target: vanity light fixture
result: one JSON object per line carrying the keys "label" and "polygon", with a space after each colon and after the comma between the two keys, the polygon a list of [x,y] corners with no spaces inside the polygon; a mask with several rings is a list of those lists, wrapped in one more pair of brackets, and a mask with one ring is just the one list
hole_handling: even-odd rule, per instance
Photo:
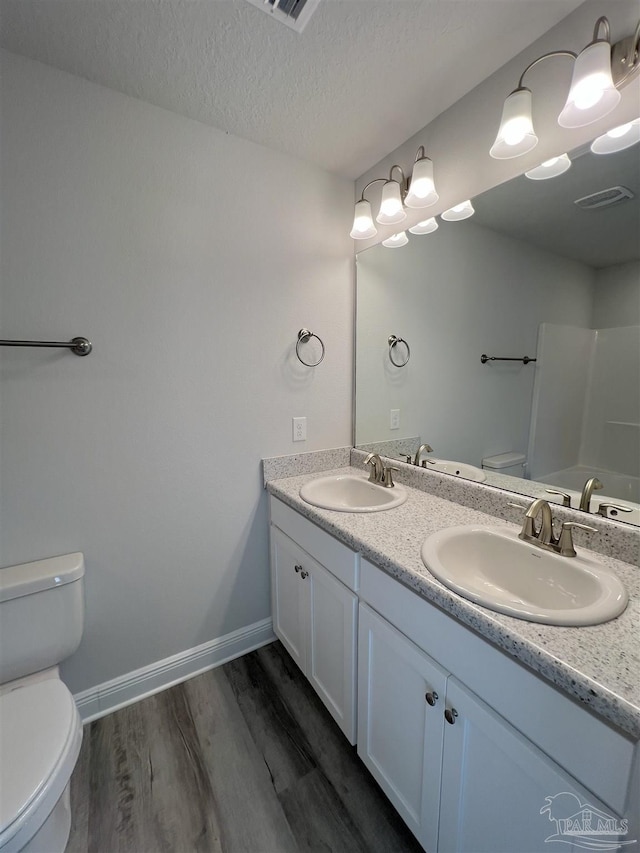
{"label": "vanity light fixture", "polygon": [[571,160],[565,152],[564,154],[549,159],[538,166],[524,173],[527,178],[534,180],[544,180],[556,177],[567,171],[571,166]]}
{"label": "vanity light fixture", "polygon": [[610,27],[608,19],[603,16],[596,21],[592,40],[577,56],[573,51],[559,50],[542,55],[529,64],[522,74],[517,87],[505,100],[500,126],[496,139],[490,150],[490,155],[496,159],[508,159],[519,156],[533,149],[538,141],[533,126],[531,104],[531,91],[523,85],[524,76],[535,66],[547,58],[565,56],[574,59],[572,81],[566,103],[558,118],[559,125],[566,128],[582,127],[603,118],[615,108],[621,99],[619,89],[631,80],[640,70],[640,22],[634,34],[614,44],[610,45]]}
{"label": "vanity light fixture", "polygon": [[389,248],[398,248],[407,245],[409,241],[405,231],[403,231],[393,235],[382,242],[382,246]]}
{"label": "vanity light fixture", "polygon": [[410,233],[417,235],[425,235],[433,232],[438,229],[439,225],[435,217],[433,217],[418,223],[414,226],[409,228]]}
{"label": "vanity light fixture", "polygon": [[433,163],[431,159],[426,157],[424,146],[420,146],[416,155],[410,186],[405,201],[406,206],[413,209],[419,209],[427,207],[435,203],[440,198],[435,189],[433,170]]}
{"label": "vanity light fixture", "polygon": [[612,129],[606,133],[596,138],[591,145],[591,151],[596,154],[609,154],[624,150],[640,142],[640,117],[638,119]]}
{"label": "vanity light fixture", "polygon": [[470,217],[476,212],[470,200],[465,201],[452,207],[441,214],[441,219],[448,221],[460,221]]}
{"label": "vanity light fixture", "polygon": [[[406,217],[406,213],[403,206],[402,197],[402,191],[405,181],[401,167],[397,166],[393,166],[391,170],[389,180],[385,181],[383,186],[380,207],[376,220],[378,223],[386,225],[397,224],[403,221]],[[402,176],[402,185],[391,177],[394,169],[398,169]]]}
{"label": "vanity light fixture", "polygon": [[[410,208],[423,208],[435,203],[439,197],[435,189],[433,173],[433,164],[430,158],[426,157],[424,146],[420,146],[416,154],[414,166],[410,181],[406,179],[402,168],[395,164],[391,167],[388,178],[376,178],[369,182],[362,191],[360,199],[356,202],[354,220],[350,236],[355,239],[367,239],[376,235],[377,231],[372,214],[370,202],[364,197],[370,186],[377,183],[383,183],[379,213],[375,216],[377,222],[384,225],[400,224],[406,217],[405,205]],[[393,176],[395,171],[399,172],[399,179]]]}

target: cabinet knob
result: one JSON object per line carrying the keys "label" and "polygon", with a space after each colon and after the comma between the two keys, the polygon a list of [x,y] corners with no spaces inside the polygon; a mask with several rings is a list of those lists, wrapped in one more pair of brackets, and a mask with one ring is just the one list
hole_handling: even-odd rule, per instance
{"label": "cabinet knob", "polygon": [[298,565],[295,565],[294,568],[296,573],[298,573],[302,571],[302,566]]}
{"label": "cabinet knob", "polygon": [[308,576],[309,572],[307,571],[301,570],[300,575],[302,579],[306,579]]}
{"label": "cabinet knob", "polygon": [[439,698],[437,692],[432,691],[425,694],[425,698],[427,702],[430,706],[434,706]]}
{"label": "cabinet knob", "polygon": [[455,723],[455,719],[458,717],[458,713],[454,707],[450,709],[445,709],[444,714],[445,718],[448,723],[452,725]]}

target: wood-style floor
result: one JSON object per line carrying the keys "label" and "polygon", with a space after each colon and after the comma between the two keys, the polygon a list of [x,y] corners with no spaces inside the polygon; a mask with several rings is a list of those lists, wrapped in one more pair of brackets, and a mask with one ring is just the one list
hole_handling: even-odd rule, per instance
{"label": "wood-style floor", "polygon": [[420,848],[279,642],[266,647],[87,725],[80,757],[72,778],[71,794],[73,821],[67,853],[191,853],[303,853],[420,853]]}

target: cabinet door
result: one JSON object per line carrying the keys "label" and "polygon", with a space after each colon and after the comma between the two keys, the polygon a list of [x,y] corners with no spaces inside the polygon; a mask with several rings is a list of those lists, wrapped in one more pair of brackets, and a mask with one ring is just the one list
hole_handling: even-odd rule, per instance
{"label": "cabinet door", "polygon": [[304,568],[308,555],[277,528],[271,527],[272,610],[274,631],[298,666],[306,673],[307,617],[306,613],[307,607],[306,601],[307,587],[302,581],[300,572],[309,570]]}
{"label": "cabinet door", "polygon": [[[571,777],[500,716],[450,676],[447,686],[447,709],[458,711],[451,724],[445,722],[441,801],[438,848],[439,853],[535,853],[559,848],[560,841],[564,851],[584,851],[586,847],[598,847],[584,842],[590,820],[595,828],[604,815],[616,820],[609,810],[591,796]],[[560,830],[561,837],[551,842]],[[566,821],[572,817],[571,826]]]}
{"label": "cabinet door", "polygon": [[359,610],[358,671],[358,754],[424,848],[431,853],[436,851],[438,824],[438,813],[444,720],[443,713],[447,674],[410,641],[366,605],[361,604]]}
{"label": "cabinet door", "polygon": [[346,587],[317,562],[312,561],[308,575],[302,582],[308,587],[309,601],[310,637],[307,660],[307,676],[327,708],[351,743],[355,744],[356,726],[355,715],[357,619],[358,597]]}

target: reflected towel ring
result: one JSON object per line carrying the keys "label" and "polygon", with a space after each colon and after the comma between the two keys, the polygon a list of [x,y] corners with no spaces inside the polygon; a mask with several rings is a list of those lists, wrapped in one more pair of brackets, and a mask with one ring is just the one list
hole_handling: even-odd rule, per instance
{"label": "reflected towel ring", "polygon": [[[389,357],[392,364],[397,367],[404,367],[409,362],[411,354],[409,344],[405,340],[394,335],[390,335],[388,339],[389,349]],[[401,362],[395,361],[393,357],[393,348],[399,344],[404,344],[407,350],[406,359]]]}
{"label": "reflected towel ring", "polygon": [[[323,342],[317,334],[310,332],[307,328],[302,328],[298,333],[298,337],[296,345],[296,354],[300,362],[307,367],[316,367],[323,361],[325,354],[325,347]],[[315,362],[311,363],[306,361],[301,357],[299,349],[301,343],[306,343],[310,341],[310,339],[315,337],[319,341],[321,348],[321,354],[319,359]]]}

